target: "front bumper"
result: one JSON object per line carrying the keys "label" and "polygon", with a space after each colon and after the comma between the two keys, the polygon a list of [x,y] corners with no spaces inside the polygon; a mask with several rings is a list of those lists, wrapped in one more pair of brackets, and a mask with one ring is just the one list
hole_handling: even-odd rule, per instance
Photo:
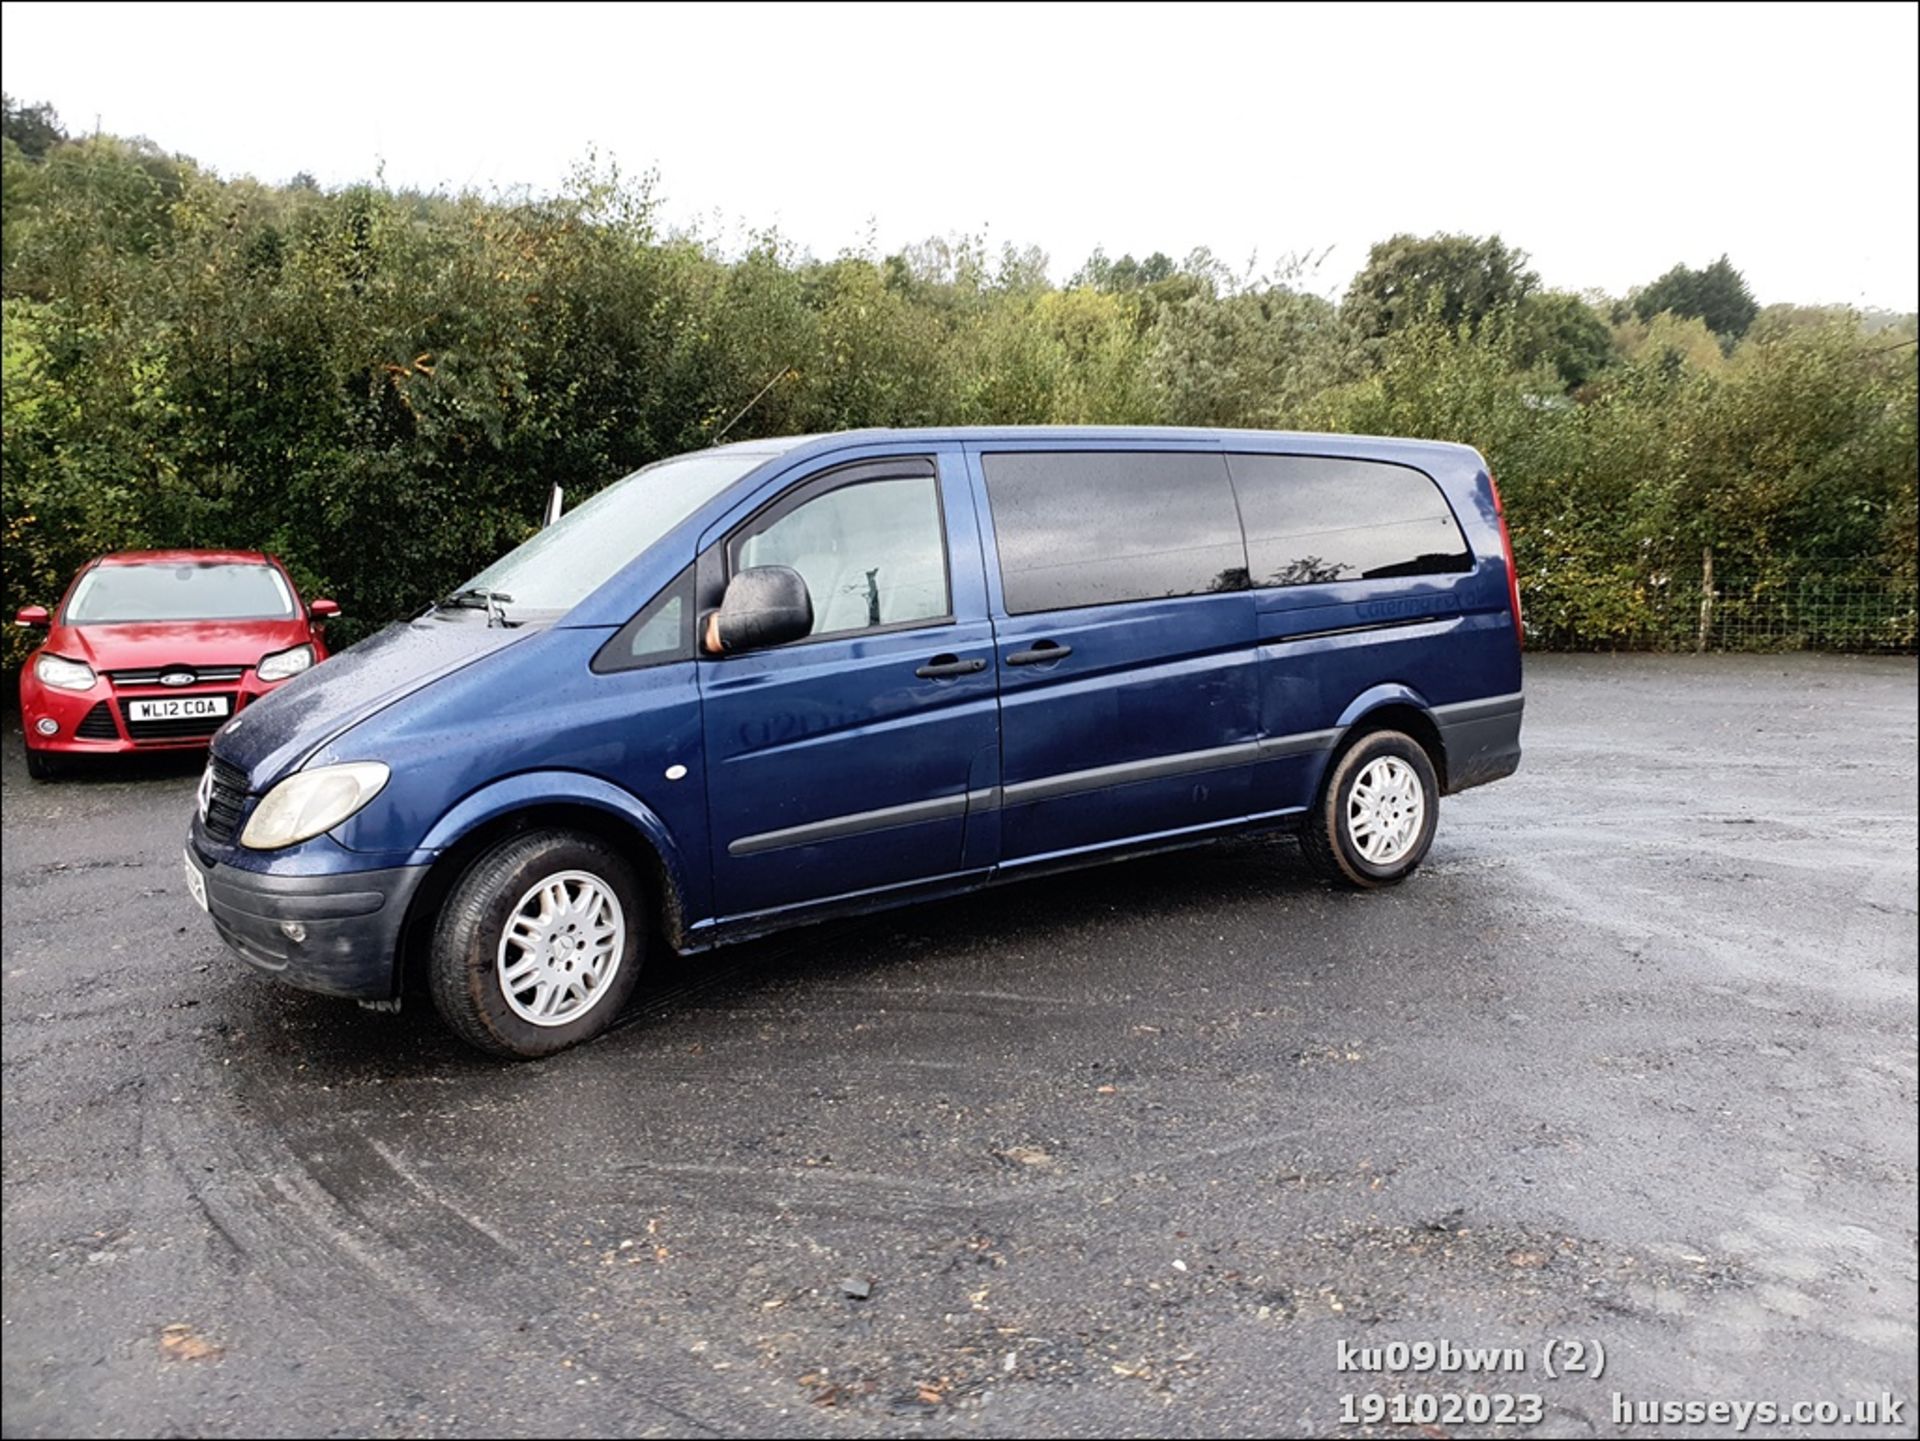
{"label": "front bumper", "polygon": [[[87,691],[67,691],[44,685],[23,671],[20,689],[22,724],[26,745],[36,751],[67,756],[104,756],[156,751],[205,750],[212,735],[233,716],[287,682],[263,682],[248,668],[237,679],[178,689],[120,683],[103,674]],[[134,722],[128,708],[135,701],[189,700],[221,696],[229,707],[223,716],[175,724]],[[52,735],[41,732],[39,724],[44,718],[55,727]]]}
{"label": "front bumper", "polygon": [[362,1000],[386,1000],[398,994],[398,947],[409,906],[428,869],[422,866],[311,876],[270,875],[206,861],[190,844],[185,857],[204,882],[208,911],[222,940],[249,965],[297,988]]}

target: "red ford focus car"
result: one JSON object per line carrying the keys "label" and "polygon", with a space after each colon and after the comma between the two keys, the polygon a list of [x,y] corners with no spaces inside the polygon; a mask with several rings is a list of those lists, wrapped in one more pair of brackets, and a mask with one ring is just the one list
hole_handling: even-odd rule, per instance
{"label": "red ford focus car", "polygon": [[253,700],[325,658],[324,621],[339,614],[335,602],[319,598],[306,608],[280,562],[258,552],[173,550],[116,553],[97,558],[78,573],[53,616],[37,605],[18,611],[17,625],[50,628],[46,642],[29,657],[19,679],[29,775],[48,780],[62,757],[201,747],[226,720]]}

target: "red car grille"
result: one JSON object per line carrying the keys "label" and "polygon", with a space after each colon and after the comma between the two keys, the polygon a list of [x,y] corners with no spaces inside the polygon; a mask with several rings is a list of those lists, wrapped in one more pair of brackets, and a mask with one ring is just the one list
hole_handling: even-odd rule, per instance
{"label": "red car grille", "polygon": [[203,666],[167,665],[158,667],[109,671],[108,676],[117,685],[136,685],[143,686],[160,684],[160,677],[170,672],[183,671],[191,673],[198,684],[232,683],[239,680],[246,668],[242,666]]}
{"label": "red car grille", "polygon": [[79,739],[112,741],[120,739],[119,734],[108,702],[100,701],[93,706],[75,729],[75,736]]}

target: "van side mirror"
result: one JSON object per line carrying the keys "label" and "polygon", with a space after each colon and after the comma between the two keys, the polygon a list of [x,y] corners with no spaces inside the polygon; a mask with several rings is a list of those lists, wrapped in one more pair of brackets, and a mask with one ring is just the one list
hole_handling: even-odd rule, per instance
{"label": "van side mirror", "polygon": [[813,609],[810,594],[802,576],[790,567],[776,565],[744,569],[733,577],[703,637],[703,647],[708,653],[731,654],[781,644],[807,636],[813,628]]}
{"label": "van side mirror", "polygon": [[338,617],[341,608],[336,601],[326,598],[316,598],[308,608],[310,618],[315,621],[322,622]]}
{"label": "van side mirror", "polygon": [[25,628],[47,628],[50,623],[49,613],[44,607],[35,605],[20,608],[16,615],[15,625]]}

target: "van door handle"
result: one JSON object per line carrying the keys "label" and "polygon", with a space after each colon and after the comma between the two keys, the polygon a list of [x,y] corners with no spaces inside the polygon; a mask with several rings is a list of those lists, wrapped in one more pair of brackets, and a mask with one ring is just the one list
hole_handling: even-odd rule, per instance
{"label": "van door handle", "polygon": [[1072,647],[1052,640],[1037,641],[1031,649],[1019,651],[1007,656],[1006,661],[1009,665],[1020,665],[1041,664],[1062,659],[1072,654]]}
{"label": "van door handle", "polygon": [[916,669],[915,676],[926,679],[942,679],[977,673],[985,669],[987,664],[985,658],[960,659],[950,654],[936,656]]}

